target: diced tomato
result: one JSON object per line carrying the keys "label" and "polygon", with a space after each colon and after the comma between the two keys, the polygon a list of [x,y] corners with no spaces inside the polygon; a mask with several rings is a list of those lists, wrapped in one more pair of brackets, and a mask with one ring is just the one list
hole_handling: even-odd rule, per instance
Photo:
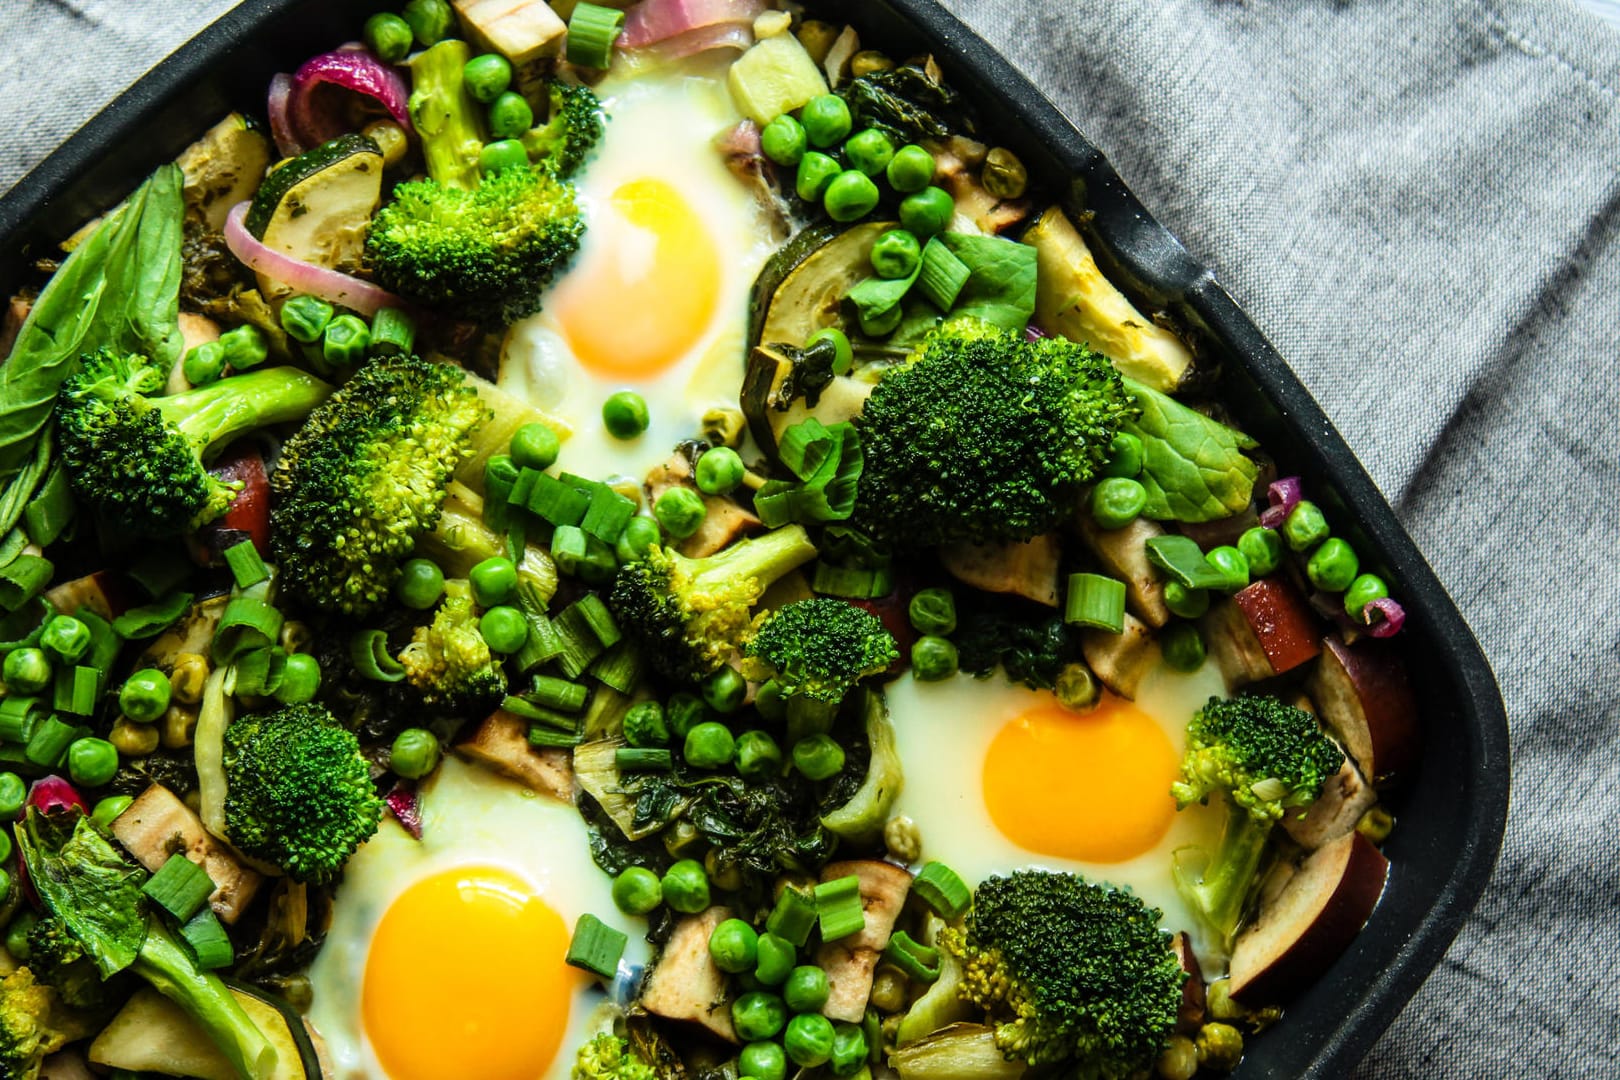
{"label": "diced tomato", "polygon": [[210,470],[211,474],[222,481],[242,484],[226,514],[215,523],[220,527],[245,533],[252,541],[261,556],[268,557],[269,520],[269,493],[268,480],[262,456],[251,444],[240,443],[228,449]]}

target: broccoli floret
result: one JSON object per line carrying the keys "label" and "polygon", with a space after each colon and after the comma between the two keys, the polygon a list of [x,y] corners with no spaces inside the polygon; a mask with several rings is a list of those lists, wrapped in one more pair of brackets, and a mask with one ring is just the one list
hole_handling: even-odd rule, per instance
{"label": "broccoli floret", "polygon": [[896,642],[876,616],[842,599],[813,598],[787,604],[767,617],[746,646],[746,655],[765,669],[746,673],[776,680],[788,705],[791,728],[821,727],[860,680],[884,672],[899,656]]}
{"label": "broccoli floret", "polygon": [[772,583],[817,555],[802,526],[792,525],[736,543],[712,556],[690,560],[668,548],[653,547],[646,557],[619,569],[609,601],[621,628],[640,642],[654,667],[668,677],[694,684],[717,670],[733,652],[742,650],[751,627],[751,608]]}
{"label": "broccoli floret", "polygon": [[549,109],[547,122],[530,130],[519,139],[531,159],[561,178],[569,178],[577,172],[604,134],[603,115],[600,100],[590,88],[582,85],[553,81],[548,86]]}
{"label": "broccoli floret", "polygon": [[28,934],[28,965],[37,980],[55,990],[63,1003],[72,1008],[94,1012],[104,1010],[119,999],[118,988],[103,981],[93,958],[88,955],[79,941],[59,919],[46,918],[39,921]]}
{"label": "broccoli floret", "polygon": [[375,215],[366,235],[367,263],[382,284],[412,300],[462,318],[507,325],[539,310],[541,292],[578,249],[585,227],[571,186],[539,168],[510,168],[487,178],[475,189],[463,190],[431,180],[408,181],[395,186],[392,201]]}
{"label": "broccoli floret", "polygon": [[84,356],[78,371],[66,380],[56,403],[57,429],[62,458],[75,494],[115,530],[146,536],[172,536],[217,518],[227,510],[237,488],[209,475],[204,459],[237,437],[263,427],[302,419],[332,391],[326,383],[294,368],[278,367],[230,377],[201,388],[165,397],[146,397],[162,388],[166,373],[146,358],[102,351]]}
{"label": "broccoli floret", "polygon": [[307,606],[349,614],[365,614],[387,597],[418,538],[435,525],[454,469],[471,451],[471,435],[488,413],[459,368],[410,356],[371,361],[324,404],[286,444],[270,483],[277,500],[271,515],[271,545],[286,589]]}
{"label": "broccoli floret", "polygon": [[478,615],[467,581],[446,581],[445,596],[429,626],[419,627],[399,657],[409,683],[421,693],[425,704],[436,710],[456,716],[486,713],[495,707],[506,693],[507,683],[504,671],[480,632]]}
{"label": "broccoli floret", "polygon": [[657,1072],[632,1052],[626,1039],[607,1033],[600,1033],[579,1048],[571,1074],[572,1080],[656,1080]]}
{"label": "broccoli floret", "polygon": [[974,906],[962,928],[943,931],[940,941],[963,965],[962,995],[989,1014],[997,1044],[1007,1056],[1035,1065],[1069,1062],[1078,1077],[1116,1080],[1145,1074],[1163,1048],[1175,1024],[1186,974],[1171,950],[1171,935],[1158,927],[1161,914],[1127,891],[1089,883],[1079,875],[1026,869],[984,881],[975,892]]}
{"label": "broccoli floret", "polygon": [[20,967],[0,981],[0,1080],[33,1080],[38,1076],[44,1058],[60,1049],[68,1042],[90,1032],[62,1025],[61,1010],[55,1007],[55,996],[48,987],[38,982],[29,967]]}
{"label": "broccoli floret", "polygon": [[1136,415],[1136,407],[1106,357],[1058,337],[1031,341],[978,320],[960,317],[931,332],[910,362],[894,369],[877,384],[857,421],[866,455],[855,510],[855,524],[883,540],[921,546],[966,541],[1023,540],[1050,530],[1073,509],[1079,486],[1095,475],[1120,424]]}
{"label": "broccoli floret", "polygon": [[1345,756],[1309,713],[1266,695],[1250,695],[1228,700],[1213,698],[1190,719],[1180,778],[1170,790],[1181,806],[1204,801],[1217,792],[1226,796],[1231,813],[1217,851],[1210,853],[1194,848],[1176,852],[1174,868],[1178,888],[1225,944],[1230,945],[1258,879],[1261,862],[1274,824],[1288,809],[1309,806],[1341,766]]}
{"label": "broccoli floret", "polygon": [[360,752],[357,737],[339,724],[323,706],[310,703],[238,719],[225,730],[223,763],[227,782],[224,806],[226,829],[233,844],[247,854],[278,866],[296,881],[323,884],[332,880],[355,850],[378,829],[383,805],[373,786],[368,763]]}

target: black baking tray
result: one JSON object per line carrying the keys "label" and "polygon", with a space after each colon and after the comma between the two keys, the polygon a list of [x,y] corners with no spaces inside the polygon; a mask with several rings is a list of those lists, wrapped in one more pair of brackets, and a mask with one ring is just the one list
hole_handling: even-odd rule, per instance
{"label": "black baking tray", "polygon": [[[1109,276],[1151,308],[1162,308],[1201,334],[1220,366],[1220,392],[1239,422],[1329,507],[1337,523],[1356,522],[1355,545],[1394,583],[1410,617],[1401,638],[1422,707],[1422,767],[1394,806],[1401,822],[1384,849],[1393,863],[1389,885],[1366,929],[1271,1031],[1253,1040],[1237,1077],[1338,1078],[1351,1070],[1434,968],[1487,884],[1503,834],[1509,794],[1508,726],[1495,678],[1459,611],[1350,449],[1266,338],[1212,277],[1141,205],[1102,155],[1030,81],[933,0],[849,0],[818,5],[857,25],[864,39],[900,56],[929,51],[995,122],[995,138],[1019,153],[1035,175],[1063,195]],[[171,158],[232,107],[262,115],[268,79],[322,49],[353,38],[365,16],[383,6],[375,0],[247,0],[190,41],[115,101],[0,199],[0,288],[6,296],[63,237],[122,198],[157,165]]]}

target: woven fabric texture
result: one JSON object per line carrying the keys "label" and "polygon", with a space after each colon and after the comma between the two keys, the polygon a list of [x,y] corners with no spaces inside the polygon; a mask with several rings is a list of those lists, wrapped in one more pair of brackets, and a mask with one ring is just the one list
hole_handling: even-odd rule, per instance
{"label": "woven fabric texture", "polygon": [[[1620,1074],[1620,984],[1608,967],[1620,950],[1620,864],[1610,847],[1620,829],[1620,323],[1620,32],[1569,0],[947,0],[947,4],[1034,79],[1107,154],[1148,207],[1218,276],[1294,366],[1380,485],[1458,602],[1496,668],[1514,730],[1513,810],[1496,878],[1449,954],[1355,1077],[1612,1077]],[[223,0],[7,0],[0,8],[0,100],[0,187],[6,187],[154,62],[230,6]]]}

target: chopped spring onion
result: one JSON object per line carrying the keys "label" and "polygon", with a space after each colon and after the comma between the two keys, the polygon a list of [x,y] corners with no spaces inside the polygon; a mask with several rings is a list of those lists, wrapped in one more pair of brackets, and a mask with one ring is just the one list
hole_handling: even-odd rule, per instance
{"label": "chopped spring onion", "polygon": [[829,458],[839,452],[842,439],[813,416],[785,429],[779,441],[778,456],[784,465],[803,481],[810,482]]}
{"label": "chopped spring onion", "polygon": [[55,768],[59,766],[70,744],[79,738],[88,736],[91,732],[88,727],[70,725],[53,716],[48,718],[36,728],[26,747],[25,756],[30,763],[41,768]]}
{"label": "chopped spring onion", "polygon": [[507,532],[512,523],[509,499],[521,473],[508,455],[494,455],[486,462],[484,474],[484,518],[489,527],[498,532]]}
{"label": "chopped spring onion", "polygon": [[609,545],[616,543],[636,510],[636,503],[605,484],[601,484],[592,490],[588,507],[580,526],[586,533]]}
{"label": "chopped spring onion", "polygon": [[231,661],[243,652],[272,645],[277,639],[283,624],[283,616],[278,610],[260,598],[244,593],[231,598],[222,615],[213,639],[212,658],[218,665]]}
{"label": "chopped spring onion", "polygon": [[582,734],[557,731],[538,724],[530,727],[528,739],[531,746],[538,748],[551,748],[570,749],[579,745],[583,740]]}
{"label": "chopped spring onion", "polygon": [[600,597],[592,592],[582,597],[572,606],[581,609],[586,622],[604,648],[610,648],[618,643],[622,637],[622,633],[608,608]]}
{"label": "chopped spring onion", "polygon": [[113,620],[112,627],[116,634],[124,640],[141,640],[157,636],[178,620],[189,608],[194,598],[191,592],[174,591],[151,604],[129,609]]}
{"label": "chopped spring onion", "polygon": [[830,942],[861,932],[865,926],[865,914],[859,887],[860,882],[856,874],[815,885],[814,898],[823,941]]}
{"label": "chopped spring onion", "polygon": [[47,716],[47,710],[41,698],[13,695],[0,700],[0,742],[11,744],[27,744],[39,724]]}
{"label": "chopped spring onion", "polygon": [[570,576],[578,576],[579,567],[587,561],[589,553],[588,537],[581,527],[571,525],[559,525],[554,530],[551,541],[550,554],[559,571]]}
{"label": "chopped spring onion", "polygon": [[948,313],[955,304],[971,274],[969,267],[936,236],[928,241],[923,250],[917,286],[923,295],[941,311]]}
{"label": "chopped spring onion", "polygon": [[257,697],[275,694],[281,687],[286,669],[287,654],[278,647],[251,650],[240,655],[230,667],[227,690],[231,694]]}
{"label": "chopped spring onion", "polygon": [[811,585],[812,591],[823,595],[855,599],[872,599],[888,595],[893,589],[893,573],[888,568],[860,569],[835,566],[821,559],[816,565]]}
{"label": "chopped spring onion", "polygon": [[559,614],[553,625],[563,644],[563,650],[556,659],[559,667],[565,677],[575,679],[586,672],[593,661],[605,651],[603,646],[591,626],[579,603],[574,603]]}
{"label": "chopped spring onion", "polygon": [[925,865],[913,881],[911,889],[930,909],[948,922],[954,921],[966,913],[971,903],[971,893],[958,874],[945,864],[935,861]]}
{"label": "chopped spring onion", "polygon": [[226,549],[223,553],[226,562],[236,582],[237,586],[244,589],[269,579],[269,571],[251,540],[243,540]]}
{"label": "chopped spring onion", "polygon": [[374,681],[391,683],[401,681],[405,675],[405,668],[388,652],[386,632],[380,629],[367,629],[355,633],[350,640],[350,658],[356,669],[364,678]]}
{"label": "chopped spring onion", "polygon": [[566,650],[566,645],[550,619],[541,610],[531,610],[530,605],[523,602],[520,592],[520,607],[529,623],[530,630],[528,640],[514,657],[520,671],[529,671],[562,655]]}
{"label": "chopped spring onion", "polygon": [[40,556],[24,554],[17,557],[0,570],[0,607],[9,612],[16,610],[38,593],[49,583],[54,573],[54,566],[51,561]]}
{"label": "chopped spring onion", "polygon": [[565,959],[566,963],[609,979],[614,977],[628,940],[626,934],[605,924],[595,916],[587,913],[581,916],[576,924]]}
{"label": "chopped spring onion", "polygon": [[1145,543],[1146,554],[1150,562],[1164,571],[1173,580],[1190,589],[1200,588],[1222,590],[1228,579],[1220,570],[1208,562],[1198,544],[1188,537],[1179,535],[1163,535],[1148,539]]}
{"label": "chopped spring onion", "polygon": [[534,487],[539,477],[545,475],[539,470],[525,467],[518,470],[518,474],[507,496],[508,505],[527,508],[529,500],[533,493]]}
{"label": "chopped spring onion", "polygon": [[620,747],[615,752],[615,767],[622,773],[661,771],[670,771],[674,765],[671,751],[666,748],[646,748]]}
{"label": "chopped spring onion", "polygon": [[521,696],[509,695],[502,700],[501,709],[522,719],[570,734],[577,734],[581,719],[577,716],[569,715],[535,703]]}
{"label": "chopped spring onion", "polygon": [[234,951],[228,936],[212,910],[205,907],[199,911],[181,927],[181,934],[196,954],[199,968],[210,971],[228,967],[234,962]]}
{"label": "chopped spring onion", "polygon": [[621,33],[625,18],[623,11],[581,1],[576,6],[569,20],[566,41],[566,57],[569,63],[583,67],[606,69],[611,65],[614,45]]}
{"label": "chopped spring onion", "polygon": [[577,526],[582,522],[590,504],[590,495],[547,473],[538,473],[535,478],[527,499],[527,505],[529,510],[553,526]]}
{"label": "chopped spring onion", "polygon": [[789,941],[797,947],[802,947],[806,942],[817,920],[817,908],[815,896],[792,886],[785,888],[766,920],[766,930]]}
{"label": "chopped spring onion", "polygon": [[375,313],[370,330],[370,353],[372,357],[409,355],[413,350],[416,326],[410,315],[398,308],[382,307]]}
{"label": "chopped spring onion", "polygon": [[66,703],[58,699],[56,706],[58,710],[79,716],[90,716],[94,713],[98,699],[103,673],[96,668],[77,664],[71,671],[71,675],[65,670],[58,674],[70,677],[70,689]]}
{"label": "chopped spring onion", "polygon": [[593,677],[612,689],[624,694],[630,694],[640,679],[642,671],[642,660],[640,652],[631,641],[621,641],[594,661],[588,670]]}
{"label": "chopped spring onion", "polygon": [[915,941],[909,934],[902,930],[894,933],[884,951],[884,958],[899,968],[912,979],[923,984],[933,983],[941,973],[938,950]]}
{"label": "chopped spring onion", "polygon": [[545,675],[536,675],[529,694],[524,695],[525,699],[547,708],[570,712],[578,712],[583,708],[589,693],[588,687],[583,684]]}
{"label": "chopped spring onion", "polygon": [[1113,578],[1089,573],[1076,573],[1069,576],[1064,619],[1069,624],[1105,630],[1115,633],[1123,633],[1126,589],[1124,583]]}
{"label": "chopped spring onion", "polygon": [[43,547],[55,542],[72,522],[75,509],[65,470],[58,464],[52,470],[24,511],[24,524],[30,539]]}
{"label": "chopped spring onion", "polygon": [[173,854],[142,886],[142,893],[183,924],[204,907],[215,888],[215,884],[203,868],[178,852]]}

